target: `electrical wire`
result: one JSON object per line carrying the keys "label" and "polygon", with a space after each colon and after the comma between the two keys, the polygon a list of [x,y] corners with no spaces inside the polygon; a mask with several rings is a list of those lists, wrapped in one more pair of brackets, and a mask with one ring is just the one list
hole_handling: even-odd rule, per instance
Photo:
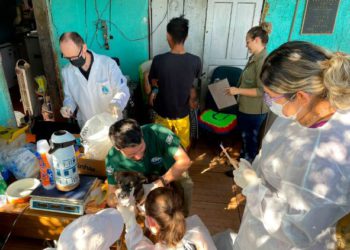
{"label": "electrical wire", "polygon": [[155,33],[164,21],[168,15],[168,1],[170,0],[167,0],[167,8],[165,13],[162,19],[156,27],[150,34],[143,37],[132,39],[126,36],[126,35],[118,26],[118,25],[112,22],[110,24],[114,26],[119,33],[127,40],[132,42],[146,39],[147,38]]}
{"label": "electrical wire", "polygon": [[[94,0],[94,8],[97,16],[97,20],[95,26],[95,31],[89,46],[90,48],[95,40],[96,40],[99,47],[102,49],[103,47],[99,41],[97,37],[97,34],[99,30],[100,30],[99,25],[100,24],[102,20],[101,18],[101,14],[100,14],[98,9],[97,0]],[[102,13],[103,14],[107,8],[110,3],[111,5],[111,1],[109,1],[106,5]]]}
{"label": "electrical wire", "polygon": [[1,250],[3,250],[4,249],[6,244],[10,237],[14,228],[14,227],[19,219],[27,209],[28,207],[29,209],[29,203],[16,218],[12,224],[12,225],[8,234],[1,248]]}
{"label": "electrical wire", "polygon": [[57,37],[61,36],[58,34],[58,30],[53,18],[52,11],[52,1],[50,0],[48,1],[50,9],[49,7],[48,11],[50,15],[50,19],[52,19],[48,21],[53,25],[51,26],[53,26]]}
{"label": "electrical wire", "polygon": [[94,0],[94,5],[96,14],[98,18],[99,19],[100,19],[100,15],[98,10],[97,1],[98,0]]}
{"label": "electrical wire", "polygon": [[[166,19],[168,15],[168,10],[169,0],[167,0],[166,11],[162,19],[157,25],[154,30],[152,30],[150,34],[137,38],[132,38],[128,37],[122,29],[115,23],[111,21],[111,17],[108,22],[110,26],[113,26],[120,35],[126,40],[132,42],[140,41],[146,39],[147,39],[154,34]],[[98,18],[96,22],[95,32],[93,36],[93,38],[90,44],[90,48],[93,43],[95,39],[100,47],[100,48],[104,48],[103,47],[99,42],[97,38],[97,34],[100,28],[99,27],[99,23],[100,25],[101,21],[105,21],[107,20],[101,19],[101,17],[111,3],[111,1],[108,2],[101,14],[100,12],[99,12],[97,4],[97,0],[94,0],[94,6],[97,17]],[[111,10],[111,5],[110,7]]]}
{"label": "electrical wire", "polygon": [[[111,22],[111,18],[112,8],[111,1],[113,0],[109,0],[109,24]],[[111,26],[110,24],[109,28],[110,34],[111,32]]]}
{"label": "electrical wire", "polygon": [[84,3],[85,21],[85,41],[87,41],[88,35],[87,20],[87,0],[85,0]]}
{"label": "electrical wire", "polygon": [[288,40],[289,41],[291,40],[292,32],[293,34],[295,24],[296,18],[297,13],[299,4],[299,0],[297,0],[296,3],[293,15],[291,27],[289,31]]}

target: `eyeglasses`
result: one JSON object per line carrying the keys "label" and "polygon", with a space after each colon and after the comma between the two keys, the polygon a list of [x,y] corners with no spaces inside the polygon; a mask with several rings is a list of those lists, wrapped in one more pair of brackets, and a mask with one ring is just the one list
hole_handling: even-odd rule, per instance
{"label": "eyeglasses", "polygon": [[82,45],[80,49],[80,50],[77,56],[70,57],[66,57],[62,54],[64,53],[61,53],[61,57],[69,60],[74,60],[79,58],[81,54],[83,47]]}
{"label": "eyeglasses", "polygon": [[272,102],[282,98],[285,98],[286,96],[285,94],[275,97],[271,97],[270,95],[265,92],[264,93],[264,101],[268,107],[271,107],[272,106]]}

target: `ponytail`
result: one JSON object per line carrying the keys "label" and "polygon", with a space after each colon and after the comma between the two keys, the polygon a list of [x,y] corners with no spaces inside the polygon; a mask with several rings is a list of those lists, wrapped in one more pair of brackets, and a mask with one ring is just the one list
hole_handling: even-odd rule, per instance
{"label": "ponytail", "polygon": [[331,58],[322,62],[321,66],[323,70],[323,81],[326,89],[327,94],[327,98],[333,107],[337,108],[335,109],[345,110],[350,108],[350,56],[339,52],[332,54]]}
{"label": "ponytail", "polygon": [[165,187],[161,187],[151,191],[147,197],[145,205],[146,211],[146,215],[151,217],[158,223],[159,227],[159,231],[157,236],[160,241],[164,244],[169,247],[174,247],[181,241],[184,236],[186,231],[186,227],[184,214],[183,209],[183,198],[177,191],[170,188]]}
{"label": "ponytail", "polygon": [[186,230],[184,214],[180,211],[177,211],[173,213],[172,217],[168,223],[164,223],[165,227],[160,229],[158,236],[160,241],[165,243],[165,245],[174,247],[175,246],[181,241],[184,236]]}
{"label": "ponytail", "polygon": [[247,34],[253,39],[257,38],[258,36],[261,40],[263,44],[267,44],[269,39],[269,35],[271,32],[272,31],[272,27],[271,23],[264,22],[257,26],[253,27],[249,30]]}

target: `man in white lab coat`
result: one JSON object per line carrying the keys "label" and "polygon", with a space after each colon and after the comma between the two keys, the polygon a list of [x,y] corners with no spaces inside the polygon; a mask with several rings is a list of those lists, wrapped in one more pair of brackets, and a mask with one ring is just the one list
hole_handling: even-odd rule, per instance
{"label": "man in white lab coat", "polygon": [[70,64],[66,65],[62,71],[64,95],[63,107],[60,110],[63,117],[70,118],[74,116],[76,110],[78,111],[76,117],[80,127],[83,127],[86,121],[95,115],[104,112],[111,112],[118,115],[119,120],[122,116],[122,112],[127,104],[130,95],[126,79],[114,60],[106,56],[97,54],[87,49],[87,46],[80,35],[75,32],[67,32],[61,35],[59,42],[62,56],[70,61]]}

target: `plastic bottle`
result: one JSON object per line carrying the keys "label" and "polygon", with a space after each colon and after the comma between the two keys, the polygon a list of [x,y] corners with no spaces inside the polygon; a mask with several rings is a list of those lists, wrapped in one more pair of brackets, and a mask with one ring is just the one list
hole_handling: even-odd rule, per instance
{"label": "plastic bottle", "polygon": [[[7,203],[7,198],[5,194],[6,193],[7,185],[0,172],[0,207],[1,207]],[[0,166],[0,170],[2,168],[1,164]]]}
{"label": "plastic bottle", "polygon": [[[4,195],[6,191],[7,187],[7,185],[1,173],[0,174],[0,195]],[[0,169],[2,172],[3,167],[4,166],[0,165]]]}
{"label": "plastic bottle", "polygon": [[55,188],[54,172],[51,168],[51,166],[48,152],[50,148],[48,142],[45,140],[41,140],[37,141],[37,151],[36,155],[39,161],[40,171],[40,177],[41,183],[44,188],[48,190]]}

